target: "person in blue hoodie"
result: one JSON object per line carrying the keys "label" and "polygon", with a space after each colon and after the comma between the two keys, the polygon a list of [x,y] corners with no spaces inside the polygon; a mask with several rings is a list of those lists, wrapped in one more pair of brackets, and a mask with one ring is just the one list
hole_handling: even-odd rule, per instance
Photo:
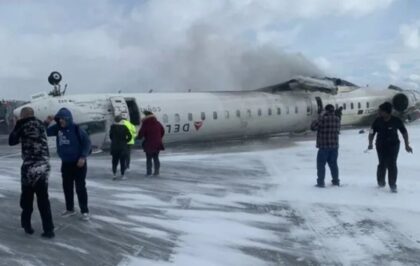
{"label": "person in blue hoodie", "polygon": [[51,116],[47,118],[46,122],[49,126],[53,119],[57,123],[47,128],[47,136],[56,136],[56,140],[57,152],[62,161],[61,170],[63,182],[63,187],[66,205],[66,209],[62,214],[63,217],[72,216],[76,214],[74,207],[74,185],[76,188],[76,192],[83,220],[89,220],[88,197],[86,186],[87,162],[87,158],[91,149],[91,143],[88,134],[76,124],[73,121],[72,113],[66,108],[61,108],[54,117]]}

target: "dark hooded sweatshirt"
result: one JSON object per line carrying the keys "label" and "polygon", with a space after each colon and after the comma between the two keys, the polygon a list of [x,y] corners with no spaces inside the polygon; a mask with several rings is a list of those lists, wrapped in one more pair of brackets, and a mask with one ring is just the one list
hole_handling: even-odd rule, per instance
{"label": "dark hooded sweatshirt", "polygon": [[[91,146],[89,137],[86,132],[77,125],[73,123],[73,118],[71,112],[65,108],[61,108],[55,116],[56,124],[49,127],[48,126],[47,133],[48,136],[56,136],[56,140],[57,152],[59,156],[63,162],[75,162],[82,158],[87,158],[90,152]],[[64,119],[67,124],[65,128],[62,128],[59,123],[60,118]]]}

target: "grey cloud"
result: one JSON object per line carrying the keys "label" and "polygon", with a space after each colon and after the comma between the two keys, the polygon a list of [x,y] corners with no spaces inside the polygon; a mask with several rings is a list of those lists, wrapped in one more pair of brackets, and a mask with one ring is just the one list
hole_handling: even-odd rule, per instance
{"label": "grey cloud", "polygon": [[152,88],[156,90],[212,90],[251,89],[283,81],[295,75],[322,75],[321,71],[301,54],[288,53],[281,48],[294,43],[287,38],[295,38],[300,29],[280,33],[272,26],[287,20],[341,14],[365,14],[391,4],[391,0],[362,1],[358,0],[341,1],[329,0],[301,0],[293,2],[284,0],[242,1],[233,0],[197,1],[156,1],[134,2],[130,5],[121,1],[74,1],[63,4],[51,0],[32,2],[28,5],[13,4],[11,9],[1,8],[0,47],[3,65],[0,69],[0,89],[3,95],[27,99],[29,95],[49,88],[46,79],[51,70],[61,71],[72,93],[108,91],[144,91]]}

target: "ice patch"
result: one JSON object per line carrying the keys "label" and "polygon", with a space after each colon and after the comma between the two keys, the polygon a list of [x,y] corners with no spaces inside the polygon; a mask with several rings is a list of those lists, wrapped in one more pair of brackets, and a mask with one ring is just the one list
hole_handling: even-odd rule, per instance
{"label": "ice patch", "polygon": [[3,252],[10,254],[14,254],[9,247],[5,246],[1,244],[0,245],[0,251]]}
{"label": "ice patch", "polygon": [[[88,186],[96,189],[109,190],[125,192],[141,192],[142,190],[138,188],[132,187],[121,186],[121,184],[110,186],[112,185],[108,185],[90,180],[87,180],[87,184]],[[111,180],[111,178],[108,179]]]}
{"label": "ice patch", "polygon": [[70,250],[78,252],[84,254],[89,254],[86,250],[72,246],[64,243],[58,242],[54,242],[54,245],[56,245]]}
{"label": "ice patch", "polygon": [[113,217],[107,216],[97,215],[93,215],[92,217],[97,220],[98,220],[109,223],[123,225],[133,226],[136,224],[128,222],[124,221],[121,220]]}
{"label": "ice patch", "polygon": [[146,235],[150,237],[160,238],[162,239],[166,239],[170,237],[170,235],[169,233],[162,230],[152,229],[153,228],[139,227],[137,227],[129,229]]}

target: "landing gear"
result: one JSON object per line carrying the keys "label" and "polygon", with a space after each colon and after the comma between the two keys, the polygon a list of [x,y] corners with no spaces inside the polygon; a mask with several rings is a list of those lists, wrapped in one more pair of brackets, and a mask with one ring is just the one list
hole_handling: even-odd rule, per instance
{"label": "landing gear", "polygon": [[67,87],[67,83],[65,86],[63,91],[62,92],[60,83],[62,79],[62,75],[58,72],[56,71],[52,71],[48,78],[48,82],[53,86],[54,86],[53,90],[48,94],[55,97],[56,97],[64,95]]}

